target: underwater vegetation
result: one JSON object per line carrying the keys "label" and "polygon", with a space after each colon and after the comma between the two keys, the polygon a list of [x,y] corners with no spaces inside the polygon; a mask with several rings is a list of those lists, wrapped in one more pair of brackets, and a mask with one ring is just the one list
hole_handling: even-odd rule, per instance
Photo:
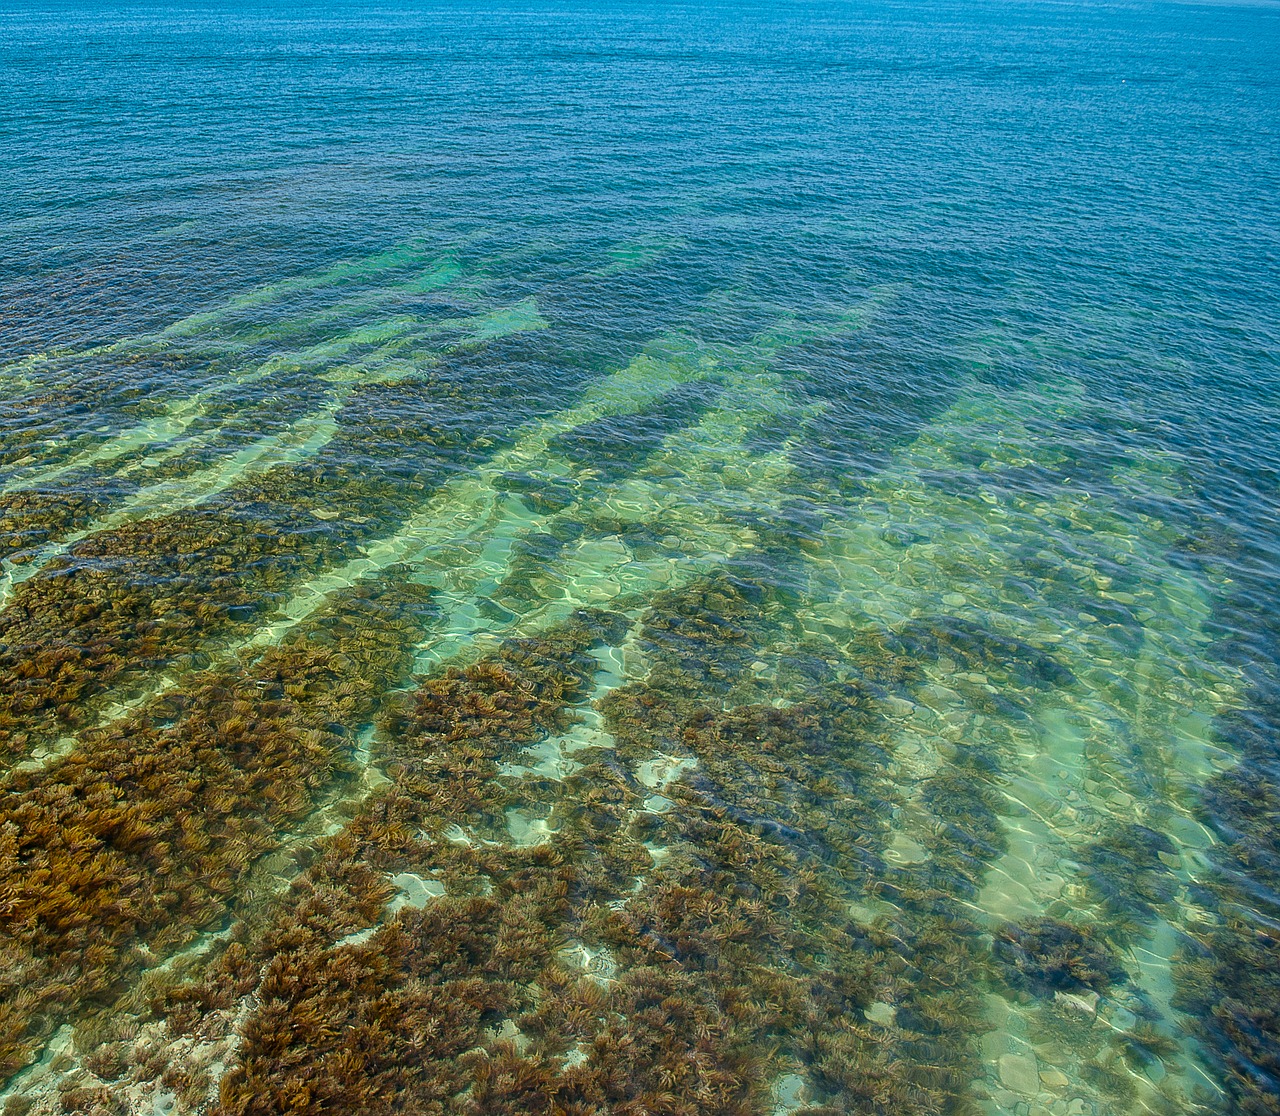
{"label": "underwater vegetation", "polygon": [[645,457],[659,448],[668,436],[678,430],[694,425],[715,403],[723,387],[715,380],[703,380],[678,385],[657,399],[651,406],[635,414],[604,416],[558,435],[549,447],[573,462],[587,465],[605,479],[614,480],[630,474]]}
{"label": "underwater vegetation", "polygon": [[[652,661],[647,679],[612,691],[600,704],[621,753],[648,747],[693,756],[697,765],[664,794],[674,802],[663,818],[663,843],[696,805],[697,827],[669,847],[690,849],[705,888],[709,870],[733,871],[731,897],[743,894],[771,906],[770,893],[784,886],[787,931],[757,934],[756,949],[765,949],[762,968],[775,976],[799,970],[816,974],[802,998],[810,1038],[791,1021],[768,1023],[774,1033],[792,1036],[782,1049],[807,1078],[814,1111],[951,1111],[963,1108],[973,1033],[963,1014],[975,1008],[963,984],[943,971],[975,977],[983,961],[966,936],[976,934],[954,910],[903,915],[887,925],[869,927],[849,917],[849,900],[877,892],[892,791],[877,733],[876,686],[837,680],[834,663],[868,676],[829,647],[793,658],[790,676],[802,691],[794,705],[741,704],[727,710],[708,703],[708,693],[749,687],[750,664],[777,629],[761,619],[770,612],[766,590],[736,574],[725,574],[655,598],[637,639]],[[677,958],[688,956],[687,930],[662,935]],[[706,850],[741,845],[744,851],[709,865]],[[652,876],[655,882],[679,863],[673,851]],[[701,945],[693,955],[719,959],[722,950]],[[626,909],[632,912],[650,891],[646,886]],[[780,875],[759,871],[776,864]]]}
{"label": "underwater vegetation", "polygon": [[98,459],[38,473],[34,479],[22,479],[0,495],[0,556],[18,564],[29,562],[39,548],[90,526],[110,509],[153,485],[163,485],[207,470],[251,444],[289,430],[305,413],[324,384],[317,382],[313,370],[285,364],[262,385],[270,390],[269,403],[255,392],[219,392],[219,409],[213,414],[193,410],[176,422],[172,440],[158,433],[159,445],[139,433],[131,444],[118,446],[107,461]]}
{"label": "underwater vegetation", "polygon": [[905,442],[952,403],[963,378],[951,364],[953,358],[936,351],[905,350],[900,339],[891,336],[892,326],[878,328],[875,322],[856,334],[809,340],[785,356],[780,367],[794,374],[798,390],[808,402],[820,404],[791,453],[797,472],[795,488],[801,495],[820,490],[857,494],[860,481],[884,465],[895,446]]}
{"label": "underwater vegetation", "polygon": [[1139,823],[1110,821],[1096,840],[1083,847],[1077,855],[1084,865],[1084,875],[1090,887],[1111,912],[1122,919],[1140,922],[1151,920],[1158,906],[1170,901],[1176,893],[1176,883],[1160,854],[1173,854],[1174,846],[1166,835]]}
{"label": "underwater vegetation", "polygon": [[1009,681],[1015,689],[1024,690],[1030,688],[1043,690],[1068,685],[1074,680],[1071,672],[1048,653],[1019,638],[999,633],[965,618],[949,616],[908,623],[895,631],[891,644],[899,653],[911,658],[950,656],[967,670],[993,674]]}
{"label": "underwater vegetation", "polygon": [[[679,589],[657,593],[651,598],[636,645],[652,660],[653,666],[642,690],[622,686],[606,696],[603,708],[607,715],[619,703],[637,699],[645,706],[645,713],[636,717],[634,731],[622,716],[616,716],[615,736],[623,755],[633,739],[638,747],[650,749],[661,743],[676,743],[681,718],[680,710],[703,699],[721,699],[746,677],[759,645],[766,642],[772,630],[768,595],[760,583],[727,571],[718,577],[699,579]],[[661,727],[669,723],[672,727],[664,732]]]}
{"label": "underwater vegetation", "polygon": [[79,477],[50,491],[35,489],[25,490],[0,496],[0,556],[21,564],[24,554],[91,522],[110,505],[121,486],[119,482],[111,485],[101,482],[86,486]]}
{"label": "underwater vegetation", "polygon": [[[624,305],[635,276],[587,277],[556,294],[555,307],[568,318],[558,341],[539,330],[503,334],[500,321],[465,345],[434,354],[404,380],[356,384],[333,416],[335,434],[307,460],[273,466],[185,509],[110,527],[83,538],[15,588],[0,616],[0,756],[20,757],[93,720],[110,696],[130,689],[160,668],[181,671],[258,626],[298,580],[355,558],[369,542],[395,529],[444,483],[472,471],[524,422],[560,407],[601,371],[599,358],[580,354],[580,319],[594,311],[591,299],[605,294]],[[21,509],[11,526],[24,545],[82,525],[89,508],[56,507],[47,513],[39,496],[29,522]],[[156,476],[185,468],[181,454],[147,467]],[[302,384],[307,370],[281,366],[284,380]]]}
{"label": "underwater vegetation", "polygon": [[[652,664],[645,680],[613,691],[600,703],[620,751],[648,746],[691,755],[697,764],[663,794],[673,801],[658,833],[672,851],[624,910],[671,956],[732,996],[733,971],[758,973],[779,986],[765,1001],[796,1006],[778,1018],[731,1018],[729,1036],[757,1048],[765,1034],[781,1040],[779,1067],[801,1071],[810,1085],[808,1112],[940,1112],[961,1110],[971,1070],[971,1029],[963,1019],[975,1007],[958,973],[973,979],[982,962],[967,941],[965,920],[923,912],[869,927],[850,916],[850,901],[871,894],[884,867],[880,860],[893,791],[878,736],[877,687],[868,682],[840,681],[833,667],[845,664],[833,648],[805,648],[789,672],[802,700],[783,705],[745,703],[725,709],[708,704],[708,695],[744,684],[753,659],[778,637],[768,590],[737,573],[724,573],[654,598],[637,638]],[[710,887],[727,910],[703,916],[695,895]],[[682,867],[689,856],[676,904],[665,879]],[[742,938],[719,943],[728,927],[742,927]]]}
{"label": "underwater vegetation", "polygon": [[[886,760],[874,739],[876,695],[862,683],[841,683],[811,647],[790,674],[807,699],[783,705],[714,702],[703,686],[749,687],[750,663],[777,640],[765,588],[725,572],[654,596],[638,623],[617,613],[583,612],[535,635],[514,638],[468,666],[447,666],[391,699],[380,716],[373,752],[389,783],[373,791],[282,896],[247,912],[205,960],[150,979],[147,1003],[127,1009],[143,1026],[104,1027],[75,1088],[119,1093],[133,1082],[160,1082],[185,1107],[237,1113],[369,1111],[756,1114],[773,1111],[777,1082],[790,1074],[805,1083],[796,1112],[947,1113],[963,1111],[972,1068],[972,1022],[982,961],[965,921],[923,911],[868,925],[854,915],[850,900],[867,896],[885,834]],[[561,780],[520,767],[526,749],[564,734],[589,710],[598,648],[625,640],[647,648],[645,676],[600,701],[608,731]]]}
{"label": "underwater vegetation", "polygon": [[1002,927],[995,937],[994,952],[1012,985],[1027,988],[1040,995],[1084,990],[1105,993],[1113,983],[1124,979],[1125,975],[1114,952],[1103,938],[1088,926],[1076,926],[1059,919],[1045,917]]}
{"label": "underwater vegetation", "polygon": [[1205,812],[1223,839],[1207,889],[1216,910],[1216,923],[1198,928],[1193,941],[1184,946],[1177,966],[1180,1005],[1198,1019],[1204,1040],[1223,1068],[1226,1085],[1237,1110],[1250,1116],[1273,1116],[1280,1111],[1280,903],[1280,782],[1273,753],[1278,709],[1274,701],[1260,701],[1258,715],[1234,717],[1222,725],[1224,735],[1238,743],[1243,758],[1238,766],[1215,777],[1204,790]]}
{"label": "underwater vegetation", "polygon": [[493,426],[495,414],[514,424],[522,415],[502,406],[502,397],[513,390],[498,377],[478,373],[452,384],[413,382],[377,385],[355,392],[337,414],[338,432],[312,461],[276,467],[192,508],[89,536],[20,587],[0,616],[0,751],[18,757],[40,742],[84,724],[103,695],[162,666],[192,662],[191,656],[256,626],[293,581],[355,555],[360,545],[405,517],[434,487],[488,453],[506,426]]}
{"label": "underwater vegetation", "polygon": [[[813,1116],[1031,1111],[1100,1116],[1177,1098],[1189,1058],[1158,967],[1184,894],[1204,917],[1184,943],[1185,1002],[1244,1084],[1271,1080],[1262,938],[1206,899],[1180,843],[1191,819],[1140,799],[1168,793],[1152,742],[1115,712],[1156,700],[1104,657],[1143,649],[1153,591],[1106,539],[1068,555],[1020,523],[987,550],[981,537],[1041,498],[1051,531],[1070,531],[1071,499],[1116,495],[1123,454],[1091,469],[1067,436],[1033,455],[926,427],[954,387],[943,369],[932,397],[904,403],[885,450],[861,400],[836,382],[855,360],[897,366],[876,344],[752,339],[741,354],[677,333],[609,371],[597,350],[548,339],[541,313],[590,311],[603,277],[555,299],[516,302],[539,336],[476,336],[388,361],[376,377],[344,364],[320,385],[282,364],[261,382],[289,393],[283,426],[324,413],[307,459],[235,476],[213,494],[159,515],[147,486],[199,475],[255,431],[251,391],[221,421],[201,412],[160,450],[123,448],[139,422],[102,450],[109,472],[71,455],[62,502],[33,459],[0,499],[0,522],[41,572],[15,585],[0,619],[1,730],[13,765],[0,797],[0,1052],[11,1095],[5,1111],[153,1113],[509,1112]],[[924,447],[881,486],[870,476],[896,442],[923,432]],[[937,504],[959,512],[966,539],[951,547]],[[781,352],[801,374],[784,384],[771,363]],[[844,444],[839,469],[809,436]],[[1225,956],[1254,965],[1248,977],[1213,967]],[[244,351],[272,332],[245,318]],[[1053,624],[1018,610],[1044,595]],[[325,588],[368,577],[312,611]],[[639,297],[631,307],[638,341],[650,316]],[[309,306],[303,315],[323,334],[330,309]],[[832,352],[847,364],[827,384],[821,365]],[[516,268],[504,293],[525,294]]]}
{"label": "underwater vegetation", "polygon": [[991,780],[1000,771],[999,760],[987,749],[967,749],[956,756],[949,767],[925,781],[921,789],[921,800],[938,823],[933,832],[926,837],[925,844],[932,856],[932,866],[940,886],[962,895],[974,895],[981,885],[987,866],[1007,849],[1005,826],[997,812],[1005,803]]}
{"label": "underwater vegetation", "polygon": [[407,673],[413,659],[409,646],[430,615],[429,592],[394,575],[385,583],[353,587],[252,662],[207,673],[84,738],[60,763],[46,769],[12,772],[0,789],[0,1060],[5,1077],[23,1065],[38,1042],[64,1019],[109,1004],[130,976],[183,945],[224,912],[257,859],[280,845],[283,829],[297,822],[350,773],[349,756],[355,732],[376,711],[384,691]]}
{"label": "underwater vegetation", "polygon": [[[106,439],[114,426],[161,414],[172,384],[189,384],[192,379],[215,378],[221,369],[218,360],[177,347],[164,353],[99,354],[80,363],[79,374],[59,376],[48,384],[7,398],[0,422],[0,467],[7,471],[67,458]],[[85,416],[91,414],[101,431],[84,432]]]}
{"label": "underwater vegetation", "polygon": [[[556,955],[572,882],[581,875],[554,843],[513,850],[470,834],[507,832],[503,811],[511,798],[496,778],[498,761],[565,724],[565,708],[583,695],[596,661],[586,652],[595,642],[621,636],[616,617],[581,613],[544,636],[508,642],[494,657],[426,680],[384,719],[383,763],[394,783],[372,796],[260,926],[242,926],[203,981],[161,990],[158,1003],[175,1031],[251,992],[257,1005],[243,1025],[238,1066],[221,1082],[221,1111],[325,1111],[343,1097],[389,1112],[392,1104],[446,1105],[468,1084],[500,1098],[516,1086],[542,1084],[556,1066],[545,1059],[525,1061],[485,1034],[494,1021],[533,1008],[538,975],[545,971],[569,994],[600,1010],[600,999]],[[443,894],[422,908],[404,906],[378,926],[386,902],[396,893],[386,876],[408,870],[441,882]]]}

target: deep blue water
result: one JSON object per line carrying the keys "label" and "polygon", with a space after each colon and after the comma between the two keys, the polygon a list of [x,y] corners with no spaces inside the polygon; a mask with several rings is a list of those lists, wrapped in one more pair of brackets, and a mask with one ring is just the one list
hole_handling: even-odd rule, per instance
{"label": "deep blue water", "polygon": [[[148,702],[275,642],[292,603],[406,570],[450,601],[389,692],[565,618],[561,602],[620,609],[645,654],[597,677],[577,716],[622,685],[660,685],[662,592],[724,576],[751,580],[771,626],[741,663],[703,630],[679,668],[724,654],[726,687],[678,693],[717,709],[812,702],[832,678],[874,683],[879,721],[861,724],[885,822],[856,868],[845,848],[820,854],[864,931],[909,937],[930,917],[968,919],[965,1025],[867,991],[850,1025],[906,1078],[936,1060],[954,1069],[910,1101],[922,1110],[1095,1112],[1280,1111],[1280,826],[1280,610],[1280,6],[1270,3],[427,3],[7,4],[0,7],[0,530],[4,756],[17,767],[0,814],[29,829],[33,798],[53,801],[130,698]],[[18,1005],[6,1074],[41,1056],[60,1025],[140,1010],[110,1006],[165,956],[208,930],[256,926],[238,874],[207,907],[130,922],[92,962],[35,897],[43,837],[3,865],[28,896],[8,911],[0,992],[38,986],[37,1006]],[[842,1082],[793,1019],[734,1047],[745,1091],[730,1103],[693,1091],[655,1102],[639,1071],[612,1071],[622,1092],[572,1111],[884,1111]],[[1009,975],[1009,947],[1045,916],[1086,929],[1121,957],[1125,981]],[[68,1079],[144,1110],[152,1091],[200,1106],[129,1053],[114,1078],[89,1065],[87,1047],[74,1064],[13,1079],[43,1106]],[[396,729],[372,706],[338,719],[346,760],[391,771]],[[750,808],[812,839],[851,822],[833,806],[817,823],[771,782]],[[710,758],[691,744],[670,784],[737,802]],[[284,1111],[235,1099],[256,1062],[236,1045],[217,1048],[226,1111]],[[606,1055],[579,1035],[582,1062],[548,1039],[511,1056],[594,1073]],[[270,821],[263,847],[319,848],[298,811]],[[924,665],[912,678],[866,663],[868,639]],[[955,856],[943,835],[989,807],[997,821]],[[615,942],[605,992],[621,997],[637,961]],[[584,905],[552,932],[596,954]],[[156,1041],[193,1058],[176,1021],[155,1008]],[[85,666],[73,685],[38,654],[65,647]],[[949,764],[974,802],[938,806]],[[641,797],[640,757],[622,747],[615,764]],[[286,890],[312,853],[252,891]],[[523,1033],[529,1005],[484,1017]],[[459,1086],[444,1111],[490,1110]],[[669,846],[696,858],[698,838],[674,829]],[[500,835],[484,839],[537,847],[520,824]],[[521,503],[529,484],[573,494]],[[338,792],[316,775],[308,810]],[[668,960],[682,974],[706,972],[677,949]],[[39,967],[78,973],[69,993]],[[426,1104],[402,1081],[394,1105]]]}

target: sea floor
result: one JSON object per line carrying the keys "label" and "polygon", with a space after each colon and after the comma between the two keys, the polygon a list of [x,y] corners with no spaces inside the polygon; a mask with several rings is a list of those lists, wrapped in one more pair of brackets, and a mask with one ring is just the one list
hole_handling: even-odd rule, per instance
{"label": "sea floor", "polygon": [[[53,414],[51,432],[5,457],[0,625],[5,771],[0,809],[0,1048],[3,1112],[475,1112],[1159,1114],[1243,1111],[1204,1016],[1206,953],[1233,924],[1204,793],[1242,758],[1216,726],[1249,708],[1250,680],[1219,651],[1212,618],[1231,581],[1224,562],[1183,560],[1192,482],[1176,453],[1117,449],[1106,408],[1069,374],[999,383],[976,358],[940,404],[881,440],[876,468],[858,470],[826,450],[853,439],[866,405],[823,380],[822,359],[897,313],[903,287],[875,285],[854,303],[763,307],[740,288],[715,289],[620,361],[573,360],[547,296],[509,290],[519,253],[474,262],[465,247],[414,243],[260,288],[159,330],[79,351],[33,353],[0,369],[8,399]],[[551,301],[584,305],[682,249],[641,240],[570,276]],[[158,394],[129,391],[130,378],[184,363],[207,370]],[[719,324],[731,306],[750,305],[757,325],[732,340]],[[529,392],[530,367],[570,368]],[[973,354],[1004,345],[996,335],[972,339]]]}

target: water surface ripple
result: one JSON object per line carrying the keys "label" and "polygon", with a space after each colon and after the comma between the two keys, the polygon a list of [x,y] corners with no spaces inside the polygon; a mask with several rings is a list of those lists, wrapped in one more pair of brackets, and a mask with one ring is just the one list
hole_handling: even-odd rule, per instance
{"label": "water surface ripple", "polygon": [[452,1113],[1089,1116],[1280,1113],[1280,610],[1280,357],[1280,9],[1270,3],[540,3],[106,4],[68,0],[0,9],[0,169],[0,1095],[5,1113]]}

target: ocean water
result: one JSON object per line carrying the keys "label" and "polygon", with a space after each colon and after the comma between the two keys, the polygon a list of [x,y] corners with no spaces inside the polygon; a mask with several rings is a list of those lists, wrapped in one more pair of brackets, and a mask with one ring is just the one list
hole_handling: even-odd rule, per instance
{"label": "ocean water", "polygon": [[1280,1112],[1280,490],[1280,6],[1262,3],[544,2],[106,4],[71,1],[0,7],[0,1101],[3,1113],[690,1113],[1088,1115]]}

